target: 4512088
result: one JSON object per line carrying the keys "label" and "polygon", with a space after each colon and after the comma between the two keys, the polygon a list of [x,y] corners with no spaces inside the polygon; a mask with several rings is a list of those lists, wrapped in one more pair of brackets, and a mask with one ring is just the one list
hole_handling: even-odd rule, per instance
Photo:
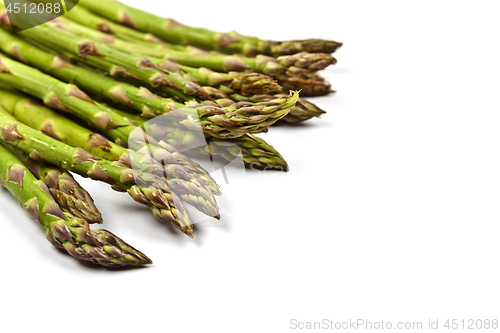
{"label": "4512088", "polygon": [[41,3],[37,3],[39,4],[33,3],[8,3],[6,10],[9,13],[13,13],[17,14],[21,13],[28,14],[38,14],[45,13],[49,14],[53,13],[60,14],[64,9],[60,3],[45,3],[47,4]]}
{"label": "4512088", "polygon": [[447,329],[456,330],[454,329],[485,330],[490,329],[494,330],[499,328],[499,324],[498,319],[447,319],[444,324],[443,327]]}

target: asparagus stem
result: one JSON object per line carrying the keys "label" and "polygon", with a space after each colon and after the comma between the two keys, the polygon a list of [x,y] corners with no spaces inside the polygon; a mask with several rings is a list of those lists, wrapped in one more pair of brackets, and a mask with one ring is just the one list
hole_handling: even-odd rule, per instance
{"label": "asparagus stem", "polygon": [[75,258],[92,262],[105,266],[111,267],[144,265],[153,263],[149,258],[106,230],[90,230],[87,222],[69,214],[64,214],[51,195],[44,183],[36,178],[12,153],[0,145],[0,181],[30,215],[45,230],[47,239],[55,246],[64,249]]}
{"label": "asparagus stem", "polygon": [[[287,56],[281,56],[277,58],[262,55],[258,55],[254,58],[247,57],[236,55],[225,55],[212,52],[204,51],[192,46],[188,46],[183,50],[163,48],[158,53],[157,49],[149,49],[149,56],[156,57],[163,53],[163,59],[169,61],[174,61],[180,64],[193,67],[206,67],[218,72],[240,71],[251,71],[268,75],[274,77],[278,75],[295,75],[313,73],[325,68],[337,62],[331,55],[318,53],[316,54],[303,53]],[[143,48],[135,47],[134,51],[138,49],[142,51]]]}
{"label": "asparagus stem", "polygon": [[179,23],[172,19],[165,19],[125,5],[115,1],[107,0],[80,0],[79,4],[109,19],[131,28],[151,33],[167,42],[184,45],[194,45],[207,50],[219,50],[226,53],[232,54],[236,53],[250,55],[263,54],[275,56],[298,53],[303,51],[310,52],[332,53],[343,44],[342,43],[317,39],[298,41],[288,41],[282,42],[263,40],[256,37],[242,36],[234,32],[230,33],[221,33],[202,28],[189,27]]}
{"label": "asparagus stem", "polygon": [[250,96],[262,94],[269,94],[279,92],[282,90],[277,81],[267,75],[256,73],[243,73],[237,72],[219,73],[205,67],[197,68],[176,64],[172,61],[158,61],[159,66],[167,70],[171,70],[177,68],[177,72],[184,76],[187,79],[204,86],[213,87],[227,93],[237,93],[246,96]]}

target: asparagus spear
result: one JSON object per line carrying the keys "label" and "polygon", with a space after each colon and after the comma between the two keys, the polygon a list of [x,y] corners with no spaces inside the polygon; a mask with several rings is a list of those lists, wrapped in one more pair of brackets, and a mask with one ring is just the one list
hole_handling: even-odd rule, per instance
{"label": "asparagus spear", "polygon": [[[207,52],[192,46],[187,47],[173,46],[165,43],[157,45],[145,45],[119,39],[111,35],[59,18],[49,23],[58,27],[63,28],[74,33],[97,42],[102,42],[119,51],[127,53],[138,53],[147,57],[162,68],[164,68],[164,62],[175,61],[181,64],[188,65],[194,67],[202,67],[206,66],[222,72],[249,70],[264,74],[271,75],[287,74],[292,75],[305,74],[318,71],[336,63],[335,58],[328,54],[302,52],[292,55],[275,58],[267,56],[258,55],[254,58],[240,56],[238,57],[226,55],[216,52]],[[171,70],[168,66],[166,70]]]}
{"label": "asparagus spear", "polygon": [[54,246],[64,249],[75,258],[92,262],[105,266],[111,267],[143,265],[152,263],[149,258],[129,245],[119,238],[106,230],[91,230],[86,221],[62,212],[60,208],[54,200],[44,183],[36,178],[12,153],[0,145],[0,181],[30,215],[33,219],[39,223],[46,233],[46,237]]}
{"label": "asparagus spear", "polygon": [[233,148],[235,144],[241,149],[242,157],[247,167],[253,169],[274,169],[287,172],[289,168],[287,163],[277,150],[271,146],[261,138],[260,138],[250,134],[234,139],[226,140],[222,140],[215,138],[209,138],[208,141],[210,154],[219,155],[225,158],[226,160],[231,161],[235,158],[237,153]]}
{"label": "asparagus spear", "polygon": [[[226,55],[213,52],[204,51],[190,45],[183,50],[166,48],[154,49],[136,46],[133,50],[137,52],[146,54],[151,57],[158,58],[161,54],[164,60],[174,61],[181,64],[193,67],[206,67],[219,72],[240,71],[251,71],[268,75],[274,77],[278,75],[296,75],[312,73],[316,72],[336,63],[336,59],[327,54],[317,53],[313,54],[303,52],[292,55],[275,58],[258,54],[255,58],[246,57],[238,55]],[[155,61],[157,63],[161,66],[161,62]]]}
{"label": "asparagus spear", "polygon": [[302,51],[311,52],[332,53],[343,44],[337,42],[317,39],[297,41],[287,41],[281,42],[264,40],[254,37],[242,36],[234,32],[230,33],[222,33],[211,31],[207,29],[189,27],[179,23],[172,19],[165,19],[125,5],[115,1],[107,0],[80,0],[79,4],[111,20],[132,28],[151,33],[167,42],[184,45],[194,45],[207,50],[219,50],[231,54],[236,53],[250,55],[263,54],[274,56],[297,53]]}
{"label": "asparagus spear", "polygon": [[[76,6],[70,11],[66,13],[64,17],[70,20],[102,32],[113,35],[120,39],[153,48],[163,48],[167,47],[172,49],[183,50],[185,49],[180,45],[169,44],[159,39],[152,34],[138,31],[114,22],[92,12],[81,6]],[[327,49],[317,48],[323,43],[317,43],[318,39],[313,39],[302,41],[290,41],[282,42],[280,51],[278,46],[277,51],[266,55],[277,57],[283,55],[295,54],[304,51],[310,53],[330,53],[331,48]],[[36,2],[46,2],[51,0],[40,0]],[[343,44],[337,43],[338,48]],[[252,56],[252,54],[247,55]]]}
{"label": "asparagus spear", "polygon": [[[40,175],[40,179],[46,184],[55,199],[63,211],[67,213],[91,223],[102,223],[102,216],[95,206],[92,198],[89,194],[73,177],[69,172],[64,171],[58,167],[47,164],[48,163],[34,161],[32,173],[37,171],[36,175]],[[26,161],[25,165],[31,168]]]}
{"label": "asparagus spear", "polygon": [[[296,104],[292,110],[287,116],[281,120],[288,123],[296,123],[305,121],[314,117],[318,117],[326,113],[326,112],[314,104],[307,100],[303,98],[299,98]],[[234,94],[230,96],[233,100],[238,101],[262,102],[274,99],[275,98],[281,96],[280,94],[274,95],[257,95],[249,97]]]}
{"label": "asparagus spear", "polygon": [[40,160],[34,160],[26,153],[17,149],[13,146],[5,145],[5,147],[19,159],[30,171],[34,175],[45,184],[63,212],[67,213],[91,223],[102,223],[102,216],[96,207],[92,198],[88,192],[77,182],[69,172],[64,171],[57,167],[46,163]]}
{"label": "asparagus spear", "polygon": [[191,237],[193,236],[193,229],[186,209],[176,194],[170,191],[168,182],[164,179],[145,173],[140,174],[118,162],[112,162],[98,158],[79,148],[74,148],[65,144],[27,126],[17,121],[6,111],[0,108],[0,141],[10,144],[33,156],[39,156],[49,163],[59,166],[65,170],[70,170],[82,176],[105,182],[113,186],[115,190],[127,192],[136,201],[149,207],[155,216],[162,221],[169,222],[175,227]]}
{"label": "asparagus spear", "polygon": [[237,72],[219,73],[205,67],[197,68],[178,64],[169,60],[158,60],[157,62],[160,67],[166,70],[174,71],[182,75],[186,79],[203,86],[213,87],[225,93],[237,93],[246,96],[250,96],[262,94],[269,94],[279,92],[282,90],[277,81],[267,75],[256,73],[243,73]]}
{"label": "asparagus spear", "polygon": [[335,91],[331,90],[331,85],[325,82],[325,80],[318,75],[314,74],[309,75],[293,76],[277,76],[278,81],[283,88],[283,92],[294,91],[300,91],[302,96],[310,97],[319,96],[323,96]]}
{"label": "asparagus spear", "polygon": [[[288,164],[276,149],[271,146],[261,138],[249,134],[233,139],[227,139],[223,140],[207,136],[207,144],[202,146],[197,145],[189,134],[184,132],[174,132],[165,135],[161,143],[171,150],[174,149],[182,151],[186,151],[193,148],[202,154],[210,154],[216,156],[221,156],[230,162],[241,155],[245,164],[248,168],[259,169],[274,169],[284,171],[289,171]],[[147,125],[147,119],[140,117],[142,116],[128,114],[124,111],[116,110],[121,114],[128,117],[133,123],[139,126]]]}
{"label": "asparagus spear", "polygon": [[[66,82],[73,82],[86,91],[104,95],[115,102],[132,107],[150,117],[167,113],[179,115],[179,126],[187,129],[201,125],[205,133],[221,138],[241,136],[248,132],[260,132],[288,114],[298,97],[296,93],[290,97],[273,100],[271,105],[269,102],[250,105],[235,104],[229,107],[224,107],[210,103],[205,106],[201,104],[191,103],[187,106],[158,96],[152,93],[144,87],[138,88],[125,83],[121,83],[79,66],[74,66],[66,62],[59,57],[46,52],[12,35],[4,30],[0,29],[0,49],[21,60]],[[100,125],[99,129],[104,130],[113,139],[120,139],[123,143],[133,130],[125,120],[106,108],[101,108],[97,111],[95,107],[81,101],[77,101],[73,98],[62,96],[61,103],[73,103],[62,105],[74,111],[85,107],[84,112],[95,111],[86,121],[92,123],[94,115],[104,112],[108,112],[113,122],[128,126],[107,130]],[[34,75],[41,80],[49,87],[55,80],[31,71],[29,75]],[[49,88],[43,94],[34,95],[43,100],[45,95],[50,93]],[[186,115],[177,111],[181,109]],[[45,83],[50,80],[50,84]]]}

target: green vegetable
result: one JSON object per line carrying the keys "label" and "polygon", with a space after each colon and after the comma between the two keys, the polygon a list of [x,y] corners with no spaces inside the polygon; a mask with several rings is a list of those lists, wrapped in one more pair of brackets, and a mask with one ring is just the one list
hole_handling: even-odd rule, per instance
{"label": "green vegetable", "polygon": [[[292,123],[296,123],[305,121],[314,117],[318,117],[326,113],[326,112],[314,104],[307,100],[303,98],[299,98],[299,99],[294,107],[288,115],[282,119],[282,122]],[[275,95],[257,95],[249,97],[242,96],[238,95],[233,95],[229,96],[234,100],[239,101],[248,101],[256,103],[268,101],[273,99],[277,97],[282,97],[282,94]]]}
{"label": "green vegetable", "polygon": [[202,28],[194,28],[183,25],[172,19],[165,19],[125,5],[115,1],[107,0],[80,0],[79,4],[102,16],[126,26],[152,34],[170,43],[185,45],[194,45],[209,50],[219,50],[230,54],[237,53],[249,55],[262,54],[274,56],[293,54],[304,51],[318,53],[331,53],[341,46],[341,43],[317,39],[278,42],[262,40],[256,37],[242,36],[234,32],[230,33],[221,33]]}
{"label": "green vegetable", "polygon": [[316,74],[310,74],[306,75],[294,76],[281,75],[276,77],[278,81],[283,88],[283,92],[294,91],[300,91],[301,96],[311,97],[318,96],[323,96],[332,93],[331,85],[325,82],[323,78]]}

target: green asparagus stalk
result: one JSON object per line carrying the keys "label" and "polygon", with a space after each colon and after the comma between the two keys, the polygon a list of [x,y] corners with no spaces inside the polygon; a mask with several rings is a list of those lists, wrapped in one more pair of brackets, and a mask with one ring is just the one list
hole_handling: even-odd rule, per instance
{"label": "green asparagus stalk", "polygon": [[291,76],[282,75],[284,76],[277,76],[278,81],[283,88],[283,92],[294,91],[300,91],[301,95],[307,97],[323,96],[328,94],[334,92],[331,88],[330,84],[326,83],[324,79],[318,75],[314,74],[309,75]]}
{"label": "green asparagus stalk", "polygon": [[[225,159],[230,162],[241,155],[246,167],[256,169],[274,169],[284,171],[289,171],[288,164],[278,151],[261,138],[248,134],[235,139],[227,139],[223,140],[206,136],[207,144],[198,148],[192,137],[188,132],[170,132],[164,136],[160,144],[167,149],[172,150],[186,151],[192,149],[202,154],[209,154],[215,156],[221,156]],[[138,126],[147,126],[147,119],[137,115],[128,114],[124,111],[116,111],[121,113],[124,117],[128,115],[128,119]]]}
{"label": "green asparagus stalk", "polygon": [[[282,122],[293,123],[297,123],[305,121],[315,117],[319,117],[327,112],[318,107],[318,106],[303,98],[299,98],[296,104],[292,110],[287,116],[282,119]],[[273,95],[257,95],[249,97],[234,94],[230,96],[233,100],[237,101],[262,102],[268,101],[278,97],[283,96],[281,94]]]}
{"label": "green asparagus stalk", "polygon": [[34,160],[24,152],[19,150],[12,146],[6,145],[5,147],[17,157],[30,171],[34,175],[45,184],[63,212],[71,215],[91,223],[102,223],[102,216],[96,207],[92,198],[88,192],[77,182],[69,172],[64,171],[57,167],[46,163],[40,160]]}
{"label": "green asparagus stalk", "polygon": [[144,45],[122,40],[112,35],[97,31],[73,22],[59,18],[48,23],[97,42],[104,42],[114,49],[123,52],[133,54],[137,53],[147,57],[156,64],[162,68],[170,70],[170,66],[164,64],[173,61],[186,65],[194,67],[208,67],[223,72],[249,70],[268,75],[277,75],[281,74],[292,75],[306,74],[318,71],[337,62],[331,55],[318,53],[314,54],[303,52],[292,55],[275,58],[267,56],[259,55],[254,58],[241,56],[237,57],[225,55],[217,52],[207,52],[192,46],[186,47],[174,46],[167,44],[158,44]]}
{"label": "green asparagus stalk", "polygon": [[115,1],[107,0],[80,0],[79,4],[102,16],[126,26],[152,34],[170,43],[185,45],[194,45],[207,50],[218,50],[231,54],[238,53],[252,56],[258,54],[264,54],[272,56],[277,56],[304,52],[331,53],[341,46],[341,43],[317,39],[281,42],[264,40],[254,37],[242,36],[234,32],[230,33],[222,33],[211,31],[207,29],[189,27],[179,23],[172,19],[165,19],[125,5]]}
{"label": "green asparagus stalk", "polygon": [[[73,122],[61,115],[41,105],[36,101],[18,93],[0,88],[0,105],[22,123],[70,146],[83,149],[97,157],[112,161],[120,162],[131,167],[133,160],[134,169],[142,170],[161,175],[166,175],[172,189],[185,202],[189,203],[202,212],[213,217],[219,218],[218,207],[211,190],[205,186],[205,181],[212,182],[211,186],[215,186],[218,192],[218,187],[205,170],[200,167],[194,171],[202,175],[202,179],[197,179],[198,175],[190,170],[184,169],[183,164],[189,167],[191,163],[184,163],[185,156],[175,151],[170,155],[163,155],[162,158],[168,162],[176,158],[181,161],[176,164],[163,163],[163,165],[149,161],[147,165],[141,166],[141,161],[145,160],[144,156],[108,141],[106,138],[83,127]],[[200,173],[200,168],[205,173]]]}
{"label": "green asparagus stalk", "polygon": [[238,155],[232,147],[235,145],[239,147],[246,166],[251,169],[262,169],[266,170],[271,169],[288,172],[289,170],[288,164],[278,151],[261,138],[260,138],[250,134],[239,138],[227,140],[222,140],[215,138],[208,138],[208,142],[211,155],[218,155],[224,157],[226,160],[231,161]]}
{"label": "green asparagus stalk", "polygon": [[182,75],[185,79],[206,87],[213,87],[227,94],[236,93],[246,96],[250,96],[262,94],[268,94],[280,92],[283,89],[279,85],[276,80],[266,75],[257,73],[243,73],[237,72],[219,73],[205,67],[197,68],[177,64],[172,61],[157,61],[160,67],[166,70],[174,71]]}
{"label": "green asparagus stalk", "polygon": [[140,174],[118,162],[112,162],[98,158],[79,148],[74,148],[65,144],[27,126],[17,121],[6,111],[0,108],[0,141],[10,144],[32,156],[38,156],[51,164],[59,166],[64,170],[70,170],[82,176],[105,182],[113,186],[115,190],[127,192],[136,201],[147,206],[159,220],[171,223],[175,227],[191,237],[193,236],[193,229],[186,209],[176,194],[170,191],[168,182],[164,179],[145,173]]}
{"label": "green asparagus stalk", "polygon": [[131,266],[143,265],[152,263],[149,258],[129,245],[119,238],[106,230],[91,230],[86,221],[62,212],[60,208],[51,195],[44,183],[36,178],[12,153],[0,145],[0,181],[30,215],[45,230],[47,239],[56,247],[64,249],[75,258],[110,267]]}
{"label": "green asparagus stalk", "polygon": [[[102,32],[113,35],[120,39],[149,47],[150,48],[163,48],[167,47],[172,49],[185,50],[181,45],[169,44],[161,40],[150,33],[141,32],[116,23],[92,12],[81,6],[75,6],[70,12],[66,13],[64,17],[70,20]],[[272,52],[266,55],[277,57],[283,55],[290,55],[305,51],[309,53],[330,53],[331,48],[327,49],[321,48],[322,42],[317,43],[318,39],[313,39],[302,41],[288,41],[281,44],[282,50],[279,52],[277,46],[277,52]],[[342,45],[340,42],[335,44],[338,47]],[[37,2],[45,2],[49,0],[40,0]]]}
{"label": "green asparagus stalk", "polygon": [[[307,74],[316,72],[336,63],[336,59],[327,54],[318,53],[312,54],[303,52],[288,56],[281,56],[277,58],[262,55],[258,55],[254,58],[246,57],[238,55],[226,55],[213,52],[204,51],[192,46],[187,46],[184,50],[164,48],[154,49],[136,46],[133,51],[146,54],[151,57],[158,58],[163,54],[163,60],[172,61],[188,66],[195,67],[206,67],[218,72],[243,71],[251,71],[268,75],[274,77],[280,75],[296,75]],[[160,67],[161,62],[156,61]]]}
{"label": "green asparagus stalk", "polygon": [[69,172],[64,171],[57,167],[41,162],[34,161],[33,167],[38,169],[33,169],[40,178],[47,186],[55,199],[63,211],[67,213],[91,223],[102,223],[102,216],[95,206],[91,196],[89,194],[73,177]]}
{"label": "green asparagus stalk", "polygon": [[172,46],[168,44],[150,45],[143,45],[118,39],[111,35],[88,28],[75,23],[71,23],[63,19],[57,19],[50,23],[96,42],[103,42],[118,51],[133,54],[137,53],[147,57],[161,68],[171,70],[170,62],[174,61],[180,64],[195,67],[206,67],[220,72],[239,71],[247,71],[252,70],[258,73],[274,76],[281,74],[286,75],[296,75],[312,73],[325,68],[337,61],[330,54],[312,54],[303,52],[292,55],[275,58],[258,54],[255,58],[222,54],[215,52],[207,52],[192,46],[186,47]]}
{"label": "green asparagus stalk", "polygon": [[[104,95],[117,103],[134,108],[146,116],[151,117],[168,113],[179,115],[179,126],[187,128],[202,126],[203,132],[216,137],[225,138],[237,137],[249,132],[255,133],[260,132],[288,114],[298,97],[296,93],[290,97],[273,100],[272,106],[269,102],[253,104],[251,108],[252,113],[248,112],[248,104],[244,107],[236,105],[227,108],[211,103],[207,106],[190,102],[189,107],[171,100],[159,97],[143,87],[138,88],[128,84],[115,81],[85,68],[71,65],[59,57],[46,52],[18,38],[4,30],[0,29],[0,49],[14,57],[30,64],[47,73],[64,81],[74,83],[86,91]],[[120,139],[124,144],[125,137],[129,136],[133,128],[122,118],[105,108],[101,108],[97,111],[95,107],[81,101],[76,100],[66,96],[62,96],[60,103],[74,102],[70,105],[62,105],[71,110],[84,108],[81,112],[96,111],[92,114],[103,116],[102,112],[109,112],[112,122],[126,126],[105,131],[107,135],[116,140]],[[30,72],[44,82],[50,81],[50,84],[44,83],[36,84],[50,86],[56,80]],[[45,95],[51,92],[47,88],[44,94],[34,95],[43,100]],[[91,122],[95,119],[91,117],[87,117],[86,121]],[[99,126],[100,130],[105,130],[104,126]],[[26,87],[21,90],[26,91]],[[180,110],[184,112],[176,112]]]}

